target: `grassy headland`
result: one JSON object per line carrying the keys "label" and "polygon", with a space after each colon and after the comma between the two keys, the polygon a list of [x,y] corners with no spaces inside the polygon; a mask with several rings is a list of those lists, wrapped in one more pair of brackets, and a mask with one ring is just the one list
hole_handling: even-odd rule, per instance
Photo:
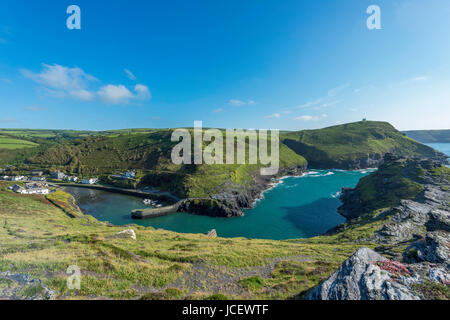
{"label": "grassy headland", "polygon": [[450,130],[415,130],[411,131],[404,131],[403,133],[407,135],[409,137],[415,140],[419,141],[423,143],[450,143]]}
{"label": "grassy headland", "polygon": [[365,168],[363,167],[378,166],[385,153],[391,153],[401,156],[414,156],[429,157],[433,158],[439,156],[437,152],[431,148],[420,143],[406,136],[397,130],[391,125],[385,122],[365,121],[351,123],[315,130],[307,130],[296,132],[287,133],[282,136],[283,143],[306,158],[310,167],[317,168],[335,168],[350,169],[356,167]]}

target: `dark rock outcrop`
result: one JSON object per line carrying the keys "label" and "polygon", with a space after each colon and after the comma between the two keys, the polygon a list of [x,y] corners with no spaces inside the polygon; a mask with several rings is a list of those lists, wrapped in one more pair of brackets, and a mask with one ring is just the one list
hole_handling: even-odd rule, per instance
{"label": "dark rock outcrop", "polygon": [[398,299],[402,300],[421,299],[429,299],[431,294],[430,290],[440,290],[445,293],[450,282],[450,211],[449,170],[435,161],[424,159],[401,159],[388,155],[382,167],[354,189],[343,189],[342,198],[343,204],[338,211],[348,219],[348,223],[330,230],[328,234],[335,234],[343,231],[350,226],[360,223],[382,222],[378,229],[362,239],[358,238],[357,242],[365,241],[379,244],[376,250],[391,257],[396,260],[390,260],[369,249],[360,249],[351,257],[327,280],[307,294],[307,299],[347,299],[351,300],[364,299]]}
{"label": "dark rock outcrop", "polygon": [[39,279],[34,279],[28,274],[23,274],[15,273],[8,271],[0,272],[0,281],[7,284],[6,286],[0,286],[0,296],[2,299],[21,300],[54,300],[56,297],[56,293],[45,285],[43,281]]}
{"label": "dark rock outcrop", "polygon": [[[370,175],[361,179],[356,188],[342,188],[341,195],[342,206],[338,208],[338,212],[347,219],[350,220],[360,217],[374,210],[387,207],[398,206],[402,217],[411,216],[411,212],[421,212],[425,214],[447,202],[449,197],[448,191],[449,181],[441,176],[433,173],[441,168],[441,164],[433,160],[412,158],[406,159],[387,154],[384,159],[384,163],[378,170]],[[414,202],[404,202],[404,200],[413,200]],[[421,226],[424,221],[417,221]],[[417,214],[413,215],[418,218]]]}
{"label": "dark rock outcrop", "polygon": [[409,270],[402,264],[388,260],[369,248],[361,248],[341,265],[342,266],[330,277],[317,287],[307,294],[306,299],[311,300],[418,300],[421,298],[413,292],[409,287],[408,282],[411,283],[410,274]]}
{"label": "dark rock outcrop", "polygon": [[190,213],[198,215],[203,215],[213,217],[226,217],[226,218],[242,216],[243,214],[239,207],[237,207],[234,203],[230,202],[224,202],[213,199],[187,199],[182,202],[178,209],[178,212],[183,212]]}

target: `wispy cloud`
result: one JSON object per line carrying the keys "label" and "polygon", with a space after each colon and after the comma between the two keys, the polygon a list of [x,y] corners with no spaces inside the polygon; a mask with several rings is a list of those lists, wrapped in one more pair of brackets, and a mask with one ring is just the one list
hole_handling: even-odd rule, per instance
{"label": "wispy cloud", "polygon": [[124,71],[128,78],[134,81],[135,79],[136,81],[136,76],[129,70],[128,69],[124,69]]}
{"label": "wispy cloud", "polygon": [[231,99],[228,104],[231,106],[239,107],[244,106],[250,105],[254,105],[257,103],[253,100],[250,100],[246,101],[235,99]]}
{"label": "wispy cloud", "polygon": [[335,96],[346,89],[350,87],[351,85],[350,83],[346,83],[339,86],[329,90],[328,92],[328,96],[330,97],[334,97]]}
{"label": "wispy cloud", "polygon": [[428,80],[428,77],[426,76],[419,76],[415,77],[411,79],[410,80],[414,82],[419,81],[424,81]]}
{"label": "wispy cloud", "polygon": [[136,96],[134,96],[138,99],[145,100],[150,99],[152,98],[151,93],[148,87],[142,84],[137,84],[134,88],[135,93],[136,91]]}
{"label": "wispy cloud", "polygon": [[266,116],[265,118],[270,119],[275,118],[279,118],[282,116],[278,113],[274,113],[274,114]]}
{"label": "wispy cloud", "polygon": [[323,114],[319,116],[304,115],[300,116],[294,118],[294,120],[299,121],[319,121],[321,119],[327,118],[327,114]]}
{"label": "wispy cloud", "polygon": [[300,109],[305,108],[313,107],[318,105],[324,101],[323,97],[312,101],[309,101],[297,107],[298,108]]}
{"label": "wispy cloud", "polygon": [[319,106],[315,107],[316,110],[323,108],[327,108],[335,105],[340,103],[340,101],[333,101],[325,103],[324,103]]}
{"label": "wispy cloud", "polygon": [[399,86],[406,86],[420,83],[425,82],[430,80],[429,76],[421,75],[420,76],[416,76],[405,80],[394,83],[389,86],[391,89],[395,88]]}
{"label": "wispy cloud", "polygon": [[217,108],[219,109],[214,109],[213,112],[216,113],[220,113],[224,112],[224,109],[222,108]]}
{"label": "wispy cloud", "polygon": [[47,110],[46,108],[35,106],[29,106],[24,109],[30,111],[34,112],[38,112]]}

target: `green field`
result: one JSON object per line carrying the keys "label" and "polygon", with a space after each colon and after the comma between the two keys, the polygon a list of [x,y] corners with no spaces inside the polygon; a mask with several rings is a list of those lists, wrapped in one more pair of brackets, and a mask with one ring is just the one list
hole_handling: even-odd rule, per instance
{"label": "green field", "polygon": [[12,138],[4,137],[0,136],[0,149],[16,150],[17,149],[30,148],[38,146],[39,145],[30,141]]}

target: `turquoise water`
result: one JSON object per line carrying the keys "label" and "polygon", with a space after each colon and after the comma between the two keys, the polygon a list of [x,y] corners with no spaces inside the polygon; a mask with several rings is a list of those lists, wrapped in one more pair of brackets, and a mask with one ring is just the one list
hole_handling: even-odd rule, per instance
{"label": "turquoise water", "polygon": [[336,210],[340,204],[336,194],[345,186],[354,187],[360,178],[368,174],[368,170],[359,171],[317,170],[300,177],[289,177],[282,179],[280,183],[264,193],[263,199],[257,201],[255,208],[245,211],[245,217],[229,218],[213,218],[180,213],[148,220],[132,220],[130,216],[131,210],[145,207],[141,199],[119,194],[114,194],[101,191],[79,188],[67,188],[75,197],[84,212],[93,216],[102,221],[108,221],[116,225],[123,225],[131,223],[185,233],[205,233],[212,229],[216,229],[220,237],[239,237],[269,239],[283,239],[304,238],[319,235],[333,227],[344,222],[344,218],[338,214]]}
{"label": "turquoise water", "polygon": [[450,157],[450,143],[428,143],[430,144],[425,144],[435,149],[444,153],[448,156]]}
{"label": "turquoise water", "polygon": [[[130,216],[131,210],[146,207],[139,198],[93,190],[78,188],[67,188],[74,195],[84,212],[93,216],[102,221],[108,221],[116,225],[137,224],[170,230],[185,233],[205,233],[212,229],[216,229],[220,237],[239,237],[269,239],[287,239],[311,237],[318,235],[343,222],[344,218],[339,215],[336,210],[340,204],[336,194],[345,186],[354,187],[360,178],[368,174],[369,170],[355,171],[325,170],[317,170],[300,177],[289,177],[282,179],[280,183],[264,193],[263,199],[257,201],[255,208],[245,211],[245,216],[236,218],[213,218],[180,213],[174,215],[147,220],[132,220]],[[428,145],[450,156],[450,143],[435,143]]]}

